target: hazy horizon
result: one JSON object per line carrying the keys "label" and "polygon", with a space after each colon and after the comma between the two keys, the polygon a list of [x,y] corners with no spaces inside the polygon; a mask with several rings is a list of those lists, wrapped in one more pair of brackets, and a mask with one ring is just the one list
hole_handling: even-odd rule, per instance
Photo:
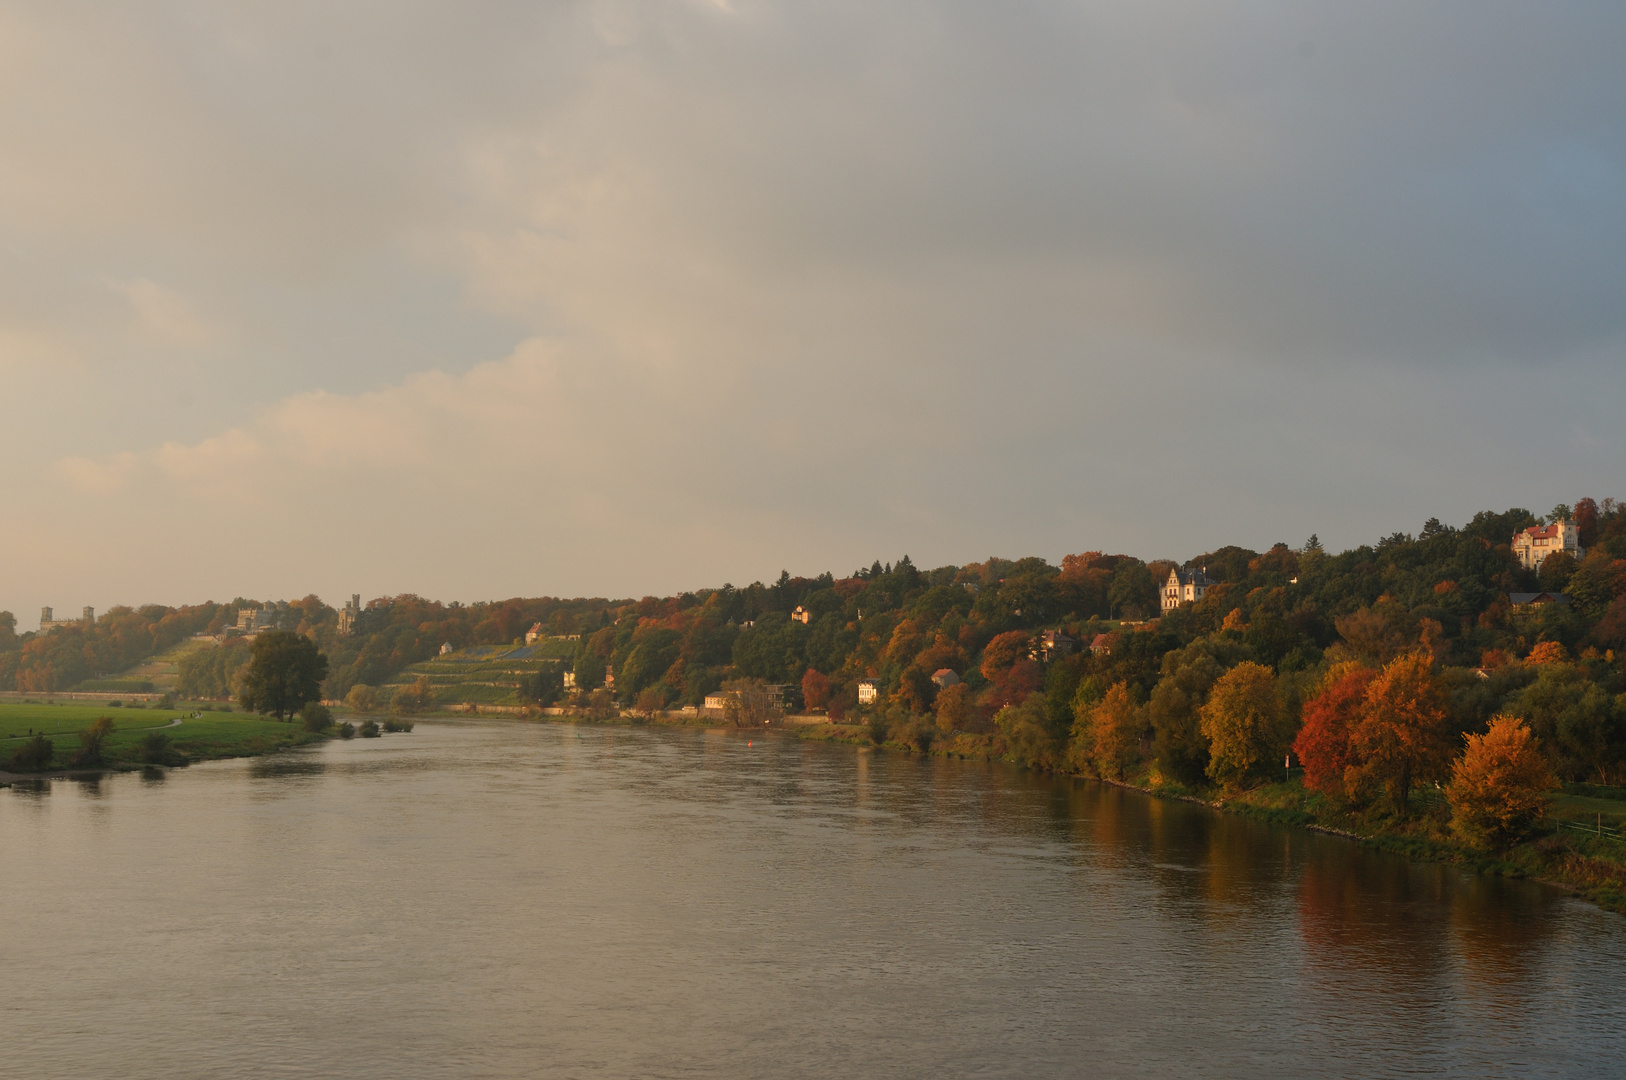
{"label": "hazy horizon", "polygon": [[1622,495],[1626,253],[1626,10],[1603,4],[1296,5],[1269,3],[807,5],[736,0],[396,6],[165,3],[117,9],[0,0],[0,412],[13,455],[1,481],[0,604],[32,630],[39,609],[302,597],[642,596],[911,558],[921,567],[1097,549],[1181,560],[1228,543],[1259,549],[1317,534],[1334,551],[1478,512]]}

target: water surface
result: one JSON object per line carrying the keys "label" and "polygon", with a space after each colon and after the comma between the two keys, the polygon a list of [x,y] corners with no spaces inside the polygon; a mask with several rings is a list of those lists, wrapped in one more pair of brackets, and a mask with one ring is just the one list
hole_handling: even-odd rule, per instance
{"label": "water surface", "polygon": [[343,742],[269,758],[1,790],[0,1029],[7,1066],[30,1076],[660,1077],[1517,1075],[1618,1075],[1626,1042],[1626,922],[1535,884],[1488,879],[1364,851],[1338,839],[1251,823],[1093,783],[1040,778],[998,766],[690,731],[472,723],[419,725],[413,734]]}

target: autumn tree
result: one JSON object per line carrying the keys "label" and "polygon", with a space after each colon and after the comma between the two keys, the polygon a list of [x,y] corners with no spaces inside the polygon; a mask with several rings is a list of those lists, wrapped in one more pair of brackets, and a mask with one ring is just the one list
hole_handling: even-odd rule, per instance
{"label": "autumn tree", "polygon": [[1031,634],[1021,631],[1011,631],[995,636],[984,649],[980,671],[984,678],[994,681],[1019,661],[1028,658],[1033,647]]}
{"label": "autumn tree", "polygon": [[79,733],[80,749],[71,762],[74,767],[94,767],[103,764],[103,749],[107,738],[114,732],[114,721],[109,717],[104,716],[96,719],[91,726]]}
{"label": "autumn tree", "polygon": [[391,706],[395,711],[408,714],[427,710],[433,703],[432,686],[426,678],[420,677],[412,683],[401,686],[392,697]]}
{"label": "autumn tree", "polygon": [[1515,717],[1500,715],[1493,719],[1484,735],[1468,734],[1464,754],[1453,763],[1447,796],[1453,811],[1452,829],[1468,842],[1497,848],[1520,838],[1545,811],[1551,792],[1559,786],[1527,725]]}
{"label": "autumn tree", "polygon": [[245,708],[283,720],[295,713],[308,701],[320,699],[321,684],[328,672],[328,660],[311,639],[290,631],[270,631],[259,634],[254,642],[250,662],[241,678],[238,701]]}
{"label": "autumn tree", "polygon": [[1563,644],[1557,641],[1541,641],[1535,645],[1525,659],[1526,664],[1537,665],[1563,663],[1569,659],[1568,653]]}
{"label": "autumn tree", "polygon": [[1091,762],[1100,776],[1119,780],[1141,759],[1140,744],[1146,726],[1145,709],[1135,702],[1127,683],[1120,682],[1113,685],[1091,712],[1091,728],[1093,739]]}
{"label": "autumn tree", "polygon": [[935,710],[937,725],[944,733],[966,730],[971,716],[971,706],[969,700],[969,690],[964,683],[955,683],[943,689],[937,696],[935,703]]}
{"label": "autumn tree", "polygon": [[364,683],[357,683],[351,687],[344,700],[347,707],[354,711],[366,713],[374,710],[379,707],[380,701],[377,689]]}
{"label": "autumn tree", "polygon": [[1445,694],[1428,652],[1416,651],[1390,661],[1367,687],[1366,697],[1350,731],[1349,745],[1353,762],[1346,770],[1346,792],[1355,797],[1376,784],[1382,784],[1396,810],[1405,810],[1413,783],[1443,778],[1451,757],[1451,735]]}
{"label": "autumn tree", "polygon": [[1207,771],[1210,778],[1228,788],[1237,787],[1260,764],[1272,761],[1282,755],[1292,735],[1284,729],[1284,713],[1277,692],[1275,673],[1270,667],[1249,661],[1237,665],[1215,682],[1207,703],[1200,710],[1201,733],[1208,739],[1210,758]]}
{"label": "autumn tree", "polygon": [[1334,666],[1327,674],[1316,693],[1304,703],[1301,728],[1291,748],[1304,769],[1304,786],[1327,795],[1342,795],[1345,790],[1345,771],[1353,763],[1350,748],[1350,730],[1356,723],[1365,701],[1367,689],[1378,672],[1355,662],[1347,662]]}
{"label": "autumn tree", "polygon": [[810,666],[805,673],[801,681],[801,685],[805,708],[811,711],[825,707],[830,694],[830,681],[828,677]]}

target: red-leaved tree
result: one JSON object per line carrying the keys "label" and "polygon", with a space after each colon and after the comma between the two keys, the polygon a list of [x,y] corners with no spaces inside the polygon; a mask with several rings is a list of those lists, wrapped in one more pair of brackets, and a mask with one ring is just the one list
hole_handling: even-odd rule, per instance
{"label": "red-leaved tree", "polygon": [[1331,668],[1316,694],[1303,704],[1303,725],[1293,745],[1293,752],[1304,768],[1304,783],[1310,789],[1329,795],[1343,795],[1345,788],[1344,771],[1353,763],[1349,744],[1350,732],[1365,702],[1367,690],[1377,671],[1354,662],[1347,662]]}

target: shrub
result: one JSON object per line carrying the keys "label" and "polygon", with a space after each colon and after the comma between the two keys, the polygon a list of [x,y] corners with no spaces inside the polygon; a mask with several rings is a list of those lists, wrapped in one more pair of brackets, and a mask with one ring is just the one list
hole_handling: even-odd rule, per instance
{"label": "shrub", "polygon": [[186,765],[187,758],[171,747],[168,734],[162,731],[154,731],[143,737],[137,744],[137,759],[145,764],[164,765]]}
{"label": "shrub", "polygon": [[396,717],[390,717],[385,720],[382,726],[383,732],[396,733],[412,732],[414,725],[412,721]]}
{"label": "shrub", "polygon": [[351,723],[347,721],[340,724],[337,732],[339,739],[348,740],[354,738],[356,734],[356,727]]}
{"label": "shrub", "polygon": [[307,731],[318,733],[325,731],[333,725],[331,711],[325,706],[317,702],[308,702],[300,709],[300,716]]}
{"label": "shrub", "polygon": [[1501,715],[1493,718],[1485,735],[1469,734],[1463,755],[1455,761],[1446,794],[1453,811],[1452,828],[1458,835],[1472,844],[1500,847],[1520,838],[1545,811],[1550,794],[1558,785],[1530,730],[1520,718]]}
{"label": "shrub", "polygon": [[358,733],[363,738],[376,738],[380,736],[380,726],[374,721],[369,719],[360,726]]}
{"label": "shrub", "polygon": [[13,755],[10,761],[10,768],[18,772],[40,771],[50,768],[55,746],[52,741],[41,733],[26,741]]}

